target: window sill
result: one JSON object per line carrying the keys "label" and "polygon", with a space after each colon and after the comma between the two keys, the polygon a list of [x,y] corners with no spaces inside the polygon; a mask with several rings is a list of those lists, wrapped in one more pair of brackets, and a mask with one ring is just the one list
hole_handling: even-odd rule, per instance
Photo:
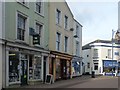
{"label": "window sill", "polygon": [[35,13],[44,18],[44,14],[38,13],[36,10]]}
{"label": "window sill", "polygon": [[27,44],[25,41],[16,39],[15,42]]}
{"label": "window sill", "polygon": [[41,48],[42,48],[42,46],[37,44],[36,44],[32,46],[36,47]]}
{"label": "window sill", "polygon": [[29,9],[29,7],[28,3],[26,4],[20,3],[22,2],[17,1],[17,3],[18,3]]}

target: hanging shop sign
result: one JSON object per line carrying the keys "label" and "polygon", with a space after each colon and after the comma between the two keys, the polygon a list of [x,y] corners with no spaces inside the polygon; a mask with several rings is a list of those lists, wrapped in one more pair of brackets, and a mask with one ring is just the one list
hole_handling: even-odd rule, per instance
{"label": "hanging shop sign", "polygon": [[34,36],[33,34],[33,44],[35,45],[36,44],[40,45],[40,35],[39,34],[35,34]]}

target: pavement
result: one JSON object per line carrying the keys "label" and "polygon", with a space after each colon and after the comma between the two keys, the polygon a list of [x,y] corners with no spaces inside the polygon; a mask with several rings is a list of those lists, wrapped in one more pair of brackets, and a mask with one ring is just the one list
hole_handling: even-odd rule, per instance
{"label": "pavement", "polygon": [[71,79],[65,80],[56,81],[55,83],[51,84],[44,84],[40,82],[41,83],[31,85],[23,86],[17,85],[13,85],[6,88],[77,88],[75,87],[79,88],[82,87],[83,88],[88,87],[89,83],[91,86],[90,82],[91,84],[91,80],[93,84],[95,82],[93,81],[102,80],[100,81],[109,79],[112,80],[109,78],[113,78],[110,76],[96,76],[95,78],[91,78],[91,76],[89,75],[82,75],[84,76],[76,77]]}

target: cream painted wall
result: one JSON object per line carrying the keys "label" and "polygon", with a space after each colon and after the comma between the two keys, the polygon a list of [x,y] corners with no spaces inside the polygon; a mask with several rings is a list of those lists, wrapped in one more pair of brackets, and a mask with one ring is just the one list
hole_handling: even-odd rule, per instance
{"label": "cream painted wall", "polygon": [[[61,47],[60,52],[64,52],[64,36],[70,37],[69,38],[68,43],[69,41],[68,48],[68,52],[66,53],[71,54],[72,54],[73,49],[72,44],[73,40],[72,42],[73,38],[72,36],[73,32],[69,30],[71,29],[69,28],[73,28],[73,17],[70,11],[69,10],[69,9],[66,3],[64,2],[49,2],[49,49],[55,51],[56,51],[56,32],[62,33],[61,34]],[[59,25],[56,24],[56,9],[59,9],[61,12],[61,16],[62,14],[61,19],[62,17],[61,21],[61,24]],[[68,16],[68,20],[69,24],[68,23],[68,28],[66,31],[64,28],[64,16],[66,15]]]}

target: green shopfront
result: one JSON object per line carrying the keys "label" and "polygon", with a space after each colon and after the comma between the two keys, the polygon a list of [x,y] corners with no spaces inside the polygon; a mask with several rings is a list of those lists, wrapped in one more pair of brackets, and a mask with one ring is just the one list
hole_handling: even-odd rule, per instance
{"label": "green shopfront", "polygon": [[5,81],[6,85],[4,86],[9,86],[15,84],[23,85],[32,84],[39,81],[44,81],[44,79],[49,72],[49,62],[48,60],[49,52],[44,50],[42,53],[42,50],[40,51],[38,51],[34,48],[28,47],[31,49],[26,49],[21,46],[18,47],[8,46],[6,48],[6,66],[5,64],[6,68],[5,67],[6,71],[6,77]]}

